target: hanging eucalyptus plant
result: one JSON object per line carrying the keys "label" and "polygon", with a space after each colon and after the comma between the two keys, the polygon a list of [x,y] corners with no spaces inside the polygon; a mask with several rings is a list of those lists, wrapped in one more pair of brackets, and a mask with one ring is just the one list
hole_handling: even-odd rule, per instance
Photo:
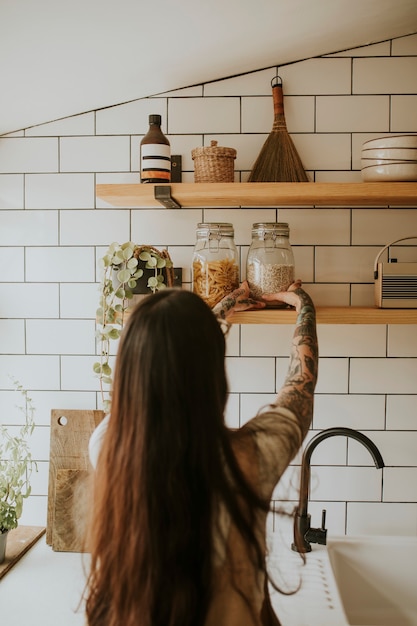
{"label": "hanging eucalyptus plant", "polygon": [[94,363],[93,370],[99,377],[101,395],[104,409],[109,410],[109,400],[106,400],[104,387],[112,385],[112,369],[109,363],[110,349],[110,341],[119,339],[126,319],[126,312],[138,286],[139,281],[147,278],[145,291],[152,293],[173,285],[174,276],[173,265],[167,250],[160,251],[152,246],[144,245],[140,246],[129,241],[122,244],[112,243],[100,261],[102,272],[99,307],[96,312],[97,328],[97,337],[100,347],[100,361]]}

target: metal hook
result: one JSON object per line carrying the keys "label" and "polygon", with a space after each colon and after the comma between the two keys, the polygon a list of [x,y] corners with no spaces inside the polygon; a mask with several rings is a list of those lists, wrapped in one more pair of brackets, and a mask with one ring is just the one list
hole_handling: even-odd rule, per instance
{"label": "metal hook", "polygon": [[[271,81],[271,86],[273,87],[277,86],[281,86],[282,84],[282,78],[277,74]],[[275,84],[274,81],[277,81]]]}

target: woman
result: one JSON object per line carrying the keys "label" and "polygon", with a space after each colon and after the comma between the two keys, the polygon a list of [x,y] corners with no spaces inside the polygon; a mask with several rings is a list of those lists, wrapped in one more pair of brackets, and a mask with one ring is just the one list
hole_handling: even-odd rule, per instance
{"label": "woman", "polygon": [[300,447],[311,422],[318,357],[314,306],[298,280],[284,293],[269,295],[263,300],[285,302],[298,311],[287,378],[275,401],[237,431],[225,427],[224,414],[228,390],[225,369],[225,338],[217,319],[225,320],[233,311],[265,307],[265,303],[251,300],[247,282],[215,307],[214,314],[201,298],[185,290],[165,290],[142,300],[132,313],[121,339],[115,369],[111,416],[100,431],[105,431],[101,445],[99,432],[93,439],[90,452],[95,463],[96,448],[101,446],[96,470],[95,505],[90,544],[92,562],[88,585],[86,606],[88,626],[254,626],[279,624],[270,604],[265,565],[265,524],[273,489]]}

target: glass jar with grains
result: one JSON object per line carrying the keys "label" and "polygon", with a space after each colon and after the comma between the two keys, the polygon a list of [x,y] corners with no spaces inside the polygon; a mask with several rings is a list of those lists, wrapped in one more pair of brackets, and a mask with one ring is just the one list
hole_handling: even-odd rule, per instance
{"label": "glass jar with grains", "polygon": [[239,286],[239,277],[238,254],[234,241],[234,229],[232,223],[198,223],[196,233],[197,239],[192,260],[192,278],[193,292],[201,296],[212,309],[224,296],[230,293]]}
{"label": "glass jar with grains", "polygon": [[254,223],[252,227],[252,242],[248,254],[246,271],[247,279],[251,293],[256,298],[261,298],[264,294],[285,291],[294,281],[294,258],[289,239],[289,223],[281,223]]}

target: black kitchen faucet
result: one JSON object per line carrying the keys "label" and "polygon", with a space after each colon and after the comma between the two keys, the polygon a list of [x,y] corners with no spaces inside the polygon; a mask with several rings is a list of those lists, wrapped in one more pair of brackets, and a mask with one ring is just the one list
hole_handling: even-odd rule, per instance
{"label": "black kitchen faucet", "polygon": [[372,456],[377,469],[384,468],[384,462],[380,453],[376,445],[366,436],[362,433],[353,429],[342,427],[333,427],[320,432],[312,438],[306,446],[303,453],[301,468],[301,475],[299,504],[295,514],[294,525],[294,542],[291,547],[294,551],[306,553],[311,551],[311,543],[316,543],[325,545],[327,540],[327,531],[325,527],[326,511],[322,511],[322,521],[321,528],[312,528],[310,524],[311,517],[308,512],[308,508],[311,456],[313,451],[320,442],[332,436],[346,436],[354,439],[363,444],[368,450]]}

